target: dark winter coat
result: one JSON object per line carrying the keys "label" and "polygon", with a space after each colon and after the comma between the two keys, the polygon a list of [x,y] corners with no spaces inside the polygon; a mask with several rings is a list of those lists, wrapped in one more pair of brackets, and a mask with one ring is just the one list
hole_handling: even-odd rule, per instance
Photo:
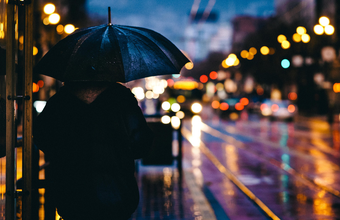
{"label": "dark winter coat", "polygon": [[59,213],[65,220],[84,219],[126,219],[136,210],[139,199],[139,194],[134,174],[134,159],[140,158],[146,155],[152,143],[152,134],[149,128],[133,94],[124,86],[116,83],[104,91],[90,104],[85,103],[72,94],[66,86],[61,88],[58,93],[51,97],[42,113],[36,118],[33,129],[34,139],[35,144],[44,152],[50,163],[48,185],[53,193],[54,201]]}

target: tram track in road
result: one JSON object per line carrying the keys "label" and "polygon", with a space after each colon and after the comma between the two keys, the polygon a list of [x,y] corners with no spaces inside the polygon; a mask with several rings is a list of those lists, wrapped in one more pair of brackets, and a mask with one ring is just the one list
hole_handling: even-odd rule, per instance
{"label": "tram track in road", "polygon": [[185,138],[194,146],[198,144],[200,149],[205,156],[214,164],[219,171],[223,174],[232,182],[262,211],[266,216],[267,217],[274,220],[280,220],[280,218],[265,204],[248,188],[238,179],[236,175],[232,173],[229,169],[220,162],[204,143],[200,140],[200,143],[194,142],[193,141],[191,132],[186,128],[184,126],[182,129],[182,133]]}
{"label": "tram track in road", "polygon": [[[229,143],[231,139],[234,146],[241,149],[245,150],[245,152],[255,157],[259,160],[266,163],[271,165],[278,169],[283,171],[294,177],[302,183],[307,186],[315,190],[323,190],[340,199],[340,191],[332,187],[328,186],[316,181],[309,177],[300,173],[294,169],[288,164],[284,162],[280,161],[269,156],[267,156],[265,152],[261,152],[261,154],[255,151],[247,144],[240,141],[229,135],[223,133],[211,127],[204,123],[201,123],[201,130],[204,132]],[[267,145],[275,148],[279,148],[277,146],[273,146],[273,142],[265,141]],[[282,149],[287,151],[286,153],[294,154],[288,149]],[[308,157],[304,156],[301,158],[305,159],[308,158],[308,161],[312,160]],[[295,157],[301,155],[295,153]],[[335,163],[334,166],[338,166]],[[186,128],[186,132],[188,131]]]}

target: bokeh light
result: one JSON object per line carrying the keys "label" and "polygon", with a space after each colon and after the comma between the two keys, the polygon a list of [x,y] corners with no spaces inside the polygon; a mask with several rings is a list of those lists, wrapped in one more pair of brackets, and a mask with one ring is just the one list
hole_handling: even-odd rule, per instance
{"label": "bokeh light", "polygon": [[240,111],[244,109],[244,105],[243,105],[240,103],[236,103],[235,105],[235,109],[239,111]]}
{"label": "bokeh light", "polygon": [[281,47],[284,49],[286,49],[290,48],[290,42],[286,40],[281,43]]}
{"label": "bokeh light", "polygon": [[56,28],[56,32],[57,30],[58,34],[62,34],[64,31],[64,26],[61,24],[59,24]]}
{"label": "bokeh light", "polygon": [[293,92],[290,92],[288,95],[288,99],[293,101],[297,99],[297,93]]}
{"label": "bokeh light", "polygon": [[193,62],[189,62],[185,64],[185,68],[189,70],[193,69],[194,65],[194,63]]}
{"label": "bokeh light", "polygon": [[245,106],[249,104],[249,100],[245,97],[244,97],[240,99],[240,103]]}
{"label": "bokeh light", "polygon": [[262,46],[260,49],[261,54],[266,55],[268,55],[270,50],[269,49],[267,46]]}
{"label": "bokeh light", "polygon": [[56,13],[52,13],[54,14],[51,14],[48,18],[49,23],[51,24],[55,24],[59,23],[60,19],[60,15]]}
{"label": "bokeh light", "polygon": [[171,110],[174,112],[178,112],[181,108],[179,104],[177,103],[173,103],[171,106]]}
{"label": "bokeh light", "polygon": [[201,75],[200,78],[200,82],[205,83],[208,81],[208,76],[204,75]]}
{"label": "bokeh light", "polygon": [[319,22],[322,26],[326,26],[330,24],[330,21],[328,17],[324,16],[323,16],[319,18]]}
{"label": "bokeh light", "polygon": [[37,47],[34,46],[33,49],[33,56],[36,56],[38,53],[39,52]]}
{"label": "bokeh light", "polygon": [[196,113],[200,113],[202,110],[203,109],[201,104],[199,103],[196,103],[192,104],[191,108],[192,112]]}
{"label": "bokeh light", "polygon": [[249,54],[250,53],[254,55],[258,54],[257,53],[257,49],[255,47],[251,47],[249,50]]}
{"label": "bokeh light", "polygon": [[322,26],[318,24],[314,26],[314,32],[318,35],[322,35],[324,32],[324,27],[322,27]]}
{"label": "bokeh light", "polygon": [[273,104],[271,107],[272,112],[277,112],[279,110],[279,106],[277,104]]}
{"label": "bokeh light", "polygon": [[220,109],[223,111],[225,111],[229,109],[229,104],[224,102],[223,101],[220,105]]}
{"label": "bokeh light", "polygon": [[301,35],[297,33],[295,33],[292,38],[293,38],[293,41],[296,42],[300,42],[301,40]]}
{"label": "bokeh light", "polygon": [[177,113],[176,111],[176,116],[181,119],[183,119],[185,117],[185,113],[182,111],[178,111]]}
{"label": "bokeh light", "polygon": [[281,35],[278,36],[277,39],[278,42],[281,43],[286,40],[287,40],[286,36],[281,34]]}
{"label": "bokeh light", "polygon": [[308,34],[304,34],[301,36],[302,42],[307,43],[310,41],[310,36]]}
{"label": "bokeh light", "polygon": [[242,50],[240,54],[242,58],[246,59],[248,56],[249,52],[246,50]]}
{"label": "bokeh light", "polygon": [[180,94],[177,98],[177,102],[180,103],[184,103],[186,99],[185,96],[181,95]]}
{"label": "bokeh light", "polygon": [[75,26],[71,24],[67,24],[66,26],[65,24],[64,31],[65,33],[70,34],[74,32],[75,30]]}
{"label": "bokeh light", "polygon": [[306,33],[306,28],[301,26],[299,26],[298,28],[297,26],[296,32],[300,35],[302,35]]}
{"label": "bokeh light", "polygon": [[168,111],[170,109],[171,105],[168,101],[164,101],[166,102],[163,102],[161,106],[163,110]]}
{"label": "bokeh light", "polygon": [[209,77],[213,80],[217,79],[218,75],[216,71],[212,71],[211,73],[210,71]]}
{"label": "bokeh light", "polygon": [[326,34],[328,35],[332,35],[333,34],[335,30],[333,26],[331,25],[327,25],[327,27],[326,25],[324,29]]}
{"label": "bokeh light", "polygon": [[54,13],[54,12],[56,8],[54,4],[50,3],[49,3],[45,5],[43,10],[45,14],[49,14],[47,15]]}
{"label": "bokeh light", "polygon": [[172,121],[171,120],[170,116],[166,115],[165,115],[161,117],[161,122],[164,124],[168,124]]}
{"label": "bokeh light", "polygon": [[213,109],[218,109],[220,106],[220,102],[216,100],[212,101],[211,105]]}
{"label": "bokeh light", "polygon": [[294,105],[290,104],[287,108],[288,112],[292,113],[295,112],[295,108],[296,109]]}
{"label": "bokeh light", "polygon": [[288,69],[290,65],[290,61],[287,59],[283,59],[281,62],[281,66],[286,69],[287,67]]}

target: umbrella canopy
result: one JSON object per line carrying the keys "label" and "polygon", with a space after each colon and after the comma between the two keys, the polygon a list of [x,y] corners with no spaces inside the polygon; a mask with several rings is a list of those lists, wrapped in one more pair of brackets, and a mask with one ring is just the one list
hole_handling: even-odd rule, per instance
{"label": "umbrella canopy", "polygon": [[162,35],[149,29],[137,27],[118,25],[114,25],[108,24],[81,29],[68,36],[59,42],[53,47],[49,51],[37,64],[34,69],[34,74],[42,74],[50,76],[64,82],[79,81],[97,81],[120,82],[126,82],[146,77],[152,76],[172,74],[178,74],[183,66],[189,61],[185,55],[172,43]]}

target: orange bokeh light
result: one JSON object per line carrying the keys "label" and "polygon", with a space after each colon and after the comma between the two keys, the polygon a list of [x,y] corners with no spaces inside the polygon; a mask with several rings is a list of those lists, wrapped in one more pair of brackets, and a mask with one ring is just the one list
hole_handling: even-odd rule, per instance
{"label": "orange bokeh light", "polygon": [[333,86],[333,90],[335,93],[339,93],[340,91],[340,83],[335,83]]}
{"label": "orange bokeh light", "polygon": [[273,104],[271,107],[271,109],[273,112],[277,112],[279,110],[279,106],[277,104]]}
{"label": "orange bokeh light", "polygon": [[35,83],[33,83],[33,88],[32,86],[33,90],[33,93],[35,93],[39,91],[39,86]]}
{"label": "orange bokeh light", "polygon": [[236,103],[235,105],[235,109],[239,111],[240,111],[244,109],[244,105],[243,105],[240,103]]}
{"label": "orange bokeh light", "polygon": [[219,101],[215,100],[211,103],[212,108],[217,109],[221,106],[220,105]]}
{"label": "orange bokeh light", "polygon": [[257,88],[257,90],[256,90],[258,95],[263,95],[264,93],[264,89],[260,87],[261,88]]}
{"label": "orange bokeh light", "polygon": [[221,103],[220,105],[220,109],[224,111],[228,109],[229,107],[230,106],[226,103]]}
{"label": "orange bokeh light", "polygon": [[209,77],[213,80],[217,79],[218,75],[216,71],[212,71],[211,73],[210,71]]}
{"label": "orange bokeh light", "polygon": [[240,99],[240,103],[245,106],[249,104],[249,100],[248,99],[244,97],[245,98],[242,98]]}
{"label": "orange bokeh light", "polygon": [[205,75],[201,75],[200,78],[200,82],[205,83],[208,81],[208,77]]}
{"label": "orange bokeh light", "polygon": [[37,85],[40,87],[38,88],[42,88],[44,85],[44,81],[43,80],[39,80],[37,83]]}
{"label": "orange bokeh light", "polygon": [[297,98],[297,94],[294,92],[290,92],[288,95],[288,99],[292,100],[296,100]]}
{"label": "orange bokeh light", "polygon": [[291,104],[290,104],[287,109],[289,113],[290,112],[291,113],[295,112],[295,106]]}
{"label": "orange bokeh light", "polygon": [[172,79],[167,79],[168,86],[171,87],[174,85],[174,80]]}

